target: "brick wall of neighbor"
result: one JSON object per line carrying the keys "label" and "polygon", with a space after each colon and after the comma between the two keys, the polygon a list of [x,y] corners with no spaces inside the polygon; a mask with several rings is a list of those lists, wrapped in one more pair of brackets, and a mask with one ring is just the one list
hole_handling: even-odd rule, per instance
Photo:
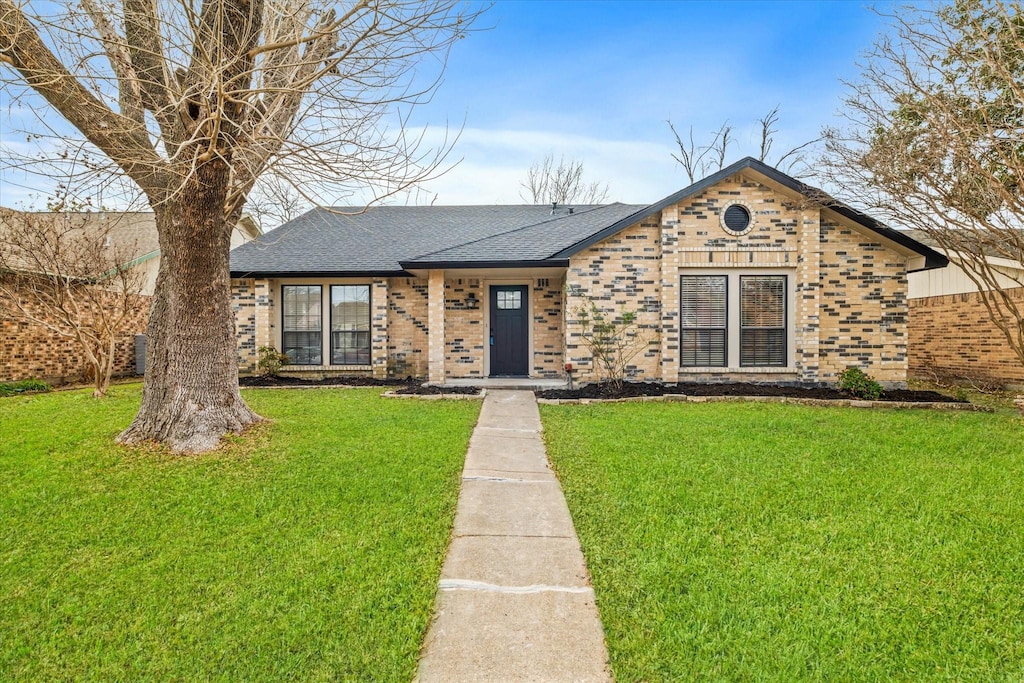
{"label": "brick wall of neighbor", "polygon": [[388,374],[397,377],[426,377],[428,370],[427,348],[428,344],[428,281],[424,278],[391,278],[389,282],[388,301],[388,340],[387,344],[388,366]]}
{"label": "brick wall of neighbor", "polygon": [[[56,384],[86,381],[92,372],[81,349],[75,341],[60,336],[42,325],[7,316],[0,312],[0,382],[34,378]],[[150,296],[138,296],[137,309],[125,326],[126,332],[118,336],[116,343],[114,376],[135,375],[135,360],[134,341],[135,335],[145,333],[151,301]],[[31,296],[27,294],[21,299],[28,303],[34,316],[44,316],[43,309],[37,305],[32,305]],[[0,301],[0,311],[5,305]]]}
{"label": "brick wall of neighbor", "polygon": [[[483,316],[485,294],[480,279],[472,278],[450,279],[445,278],[445,314],[444,321],[445,343],[445,376],[451,378],[482,377],[484,372],[484,356],[485,350]],[[468,302],[470,293],[475,295],[476,301],[475,308]]]}
{"label": "brick wall of neighbor", "polygon": [[[1013,352],[1002,333],[989,317],[979,292],[930,297],[911,300],[909,315],[909,368],[911,376],[933,379],[974,380],[1004,385],[1024,385],[1024,366]],[[1024,306],[1024,287],[1008,291],[1012,297]]]}
{"label": "brick wall of neighbor", "polygon": [[907,374],[907,323],[908,311],[906,265],[903,257],[851,229],[822,219],[820,232],[821,252],[820,332],[818,341],[820,352],[820,381],[834,382],[840,373],[849,366],[860,367],[880,382],[905,382]]}
{"label": "brick wall of neighbor", "polygon": [[660,339],[658,334],[661,290],[660,257],[660,239],[658,223],[653,217],[649,222],[637,224],[571,257],[566,277],[565,294],[565,361],[573,365],[573,377],[581,381],[595,381],[599,374],[592,364],[591,353],[584,344],[584,328],[579,319],[579,310],[588,308],[591,301],[605,314],[616,315],[626,310],[638,313],[641,349],[628,365],[625,373],[628,378],[657,378],[660,374],[659,366],[661,353]]}
{"label": "brick wall of neighbor", "polygon": [[555,378],[564,377],[564,322],[562,312],[564,282],[563,278],[541,278],[533,280],[531,285],[532,309],[533,364],[531,374],[538,377]]}

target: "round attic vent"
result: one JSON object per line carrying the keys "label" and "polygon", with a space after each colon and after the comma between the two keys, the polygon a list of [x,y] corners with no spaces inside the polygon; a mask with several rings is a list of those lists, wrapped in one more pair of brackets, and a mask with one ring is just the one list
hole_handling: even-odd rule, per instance
{"label": "round attic vent", "polygon": [[739,203],[733,203],[726,208],[722,214],[721,222],[724,229],[729,232],[735,234],[744,234],[752,228],[752,215],[750,209],[744,205]]}

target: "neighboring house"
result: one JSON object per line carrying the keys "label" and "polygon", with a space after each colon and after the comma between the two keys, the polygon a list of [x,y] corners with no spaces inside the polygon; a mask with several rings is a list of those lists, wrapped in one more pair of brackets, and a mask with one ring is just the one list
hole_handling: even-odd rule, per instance
{"label": "neighboring house", "polygon": [[[960,266],[962,259],[957,253],[948,253],[950,263],[944,268],[913,273],[909,277],[909,332],[910,346],[909,371],[911,376],[935,380],[970,381],[1007,386],[1024,386],[1024,365],[1012,350],[1003,333],[992,321],[983,298],[984,294]],[[1024,265],[1019,261],[992,256],[988,261],[1000,275],[998,285],[1024,309]],[[916,231],[907,231],[911,236],[923,242],[928,242],[928,237]]]}
{"label": "neighboring house", "polygon": [[[63,212],[59,214],[39,212],[28,213],[0,207],[0,240],[4,231],[22,229],[31,218],[58,218],[69,221],[70,225],[103,236],[111,248],[130,255],[127,264],[141,271],[139,310],[125,334],[117,341],[115,375],[126,375],[135,373],[134,336],[145,332],[151,296],[154,292],[160,253],[154,215],[150,212]],[[77,342],[58,335],[42,326],[5,314],[0,305],[0,381],[12,381],[28,378],[37,378],[57,383],[82,380],[88,369]],[[238,246],[261,234],[259,226],[246,215],[232,234],[232,247]],[[22,301],[31,304],[29,298]]]}
{"label": "neighboring house", "polygon": [[314,210],[231,252],[231,262],[241,369],[253,371],[258,347],[274,346],[290,356],[289,370],[425,377],[432,382],[493,376],[565,377],[567,365],[581,382],[597,379],[577,312],[593,303],[610,314],[636,310],[647,345],[627,369],[629,378],[670,382],[731,380],[810,383],[831,382],[848,366],[859,366],[883,383],[902,384],[907,376],[907,272],[944,266],[947,260],[934,250],[847,207],[750,157],[654,204],[587,206],[380,206],[360,212]]}

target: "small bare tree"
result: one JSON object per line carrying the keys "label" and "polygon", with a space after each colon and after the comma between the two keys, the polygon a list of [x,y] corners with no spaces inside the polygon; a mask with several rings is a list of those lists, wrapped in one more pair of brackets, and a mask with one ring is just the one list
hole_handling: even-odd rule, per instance
{"label": "small bare tree", "polygon": [[[730,145],[736,145],[736,138],[732,127],[727,121],[713,132],[709,141],[703,144],[698,144],[691,126],[685,139],[680,134],[671,120],[666,121],[673,134],[678,150],[671,155],[683,168],[691,184],[725,167]],[[808,154],[822,138],[817,138],[801,144],[778,156],[773,158],[771,152],[778,130],[776,126],[779,120],[779,107],[776,106],[758,121],[759,127],[759,146],[758,159],[794,177],[802,177],[811,173],[807,160]]]}
{"label": "small bare tree", "polygon": [[980,290],[988,314],[1020,361],[1024,364],[1024,302],[1011,291],[1024,285],[1017,269],[1004,267],[1024,263],[1024,29],[1020,3],[995,0],[958,0],[951,4],[906,7],[887,15],[892,33],[879,39],[866,56],[859,81],[847,84],[846,127],[827,129],[823,176],[862,208],[890,223],[922,231],[953,259]]}
{"label": "small bare tree", "polygon": [[521,183],[523,190],[521,194],[524,200],[532,204],[579,204],[584,205],[599,204],[605,201],[609,193],[609,187],[596,181],[585,181],[584,176],[584,167],[582,161],[562,156],[556,162],[553,154],[548,154],[540,161],[534,163],[529,169],[525,180]]}
{"label": "small bare tree", "polygon": [[641,327],[639,314],[635,311],[623,310],[613,314],[598,307],[592,300],[574,310],[577,321],[580,326],[580,340],[591,353],[598,379],[603,376],[615,390],[621,390],[630,362],[649,347],[649,340]]}
{"label": "small bare tree", "polygon": [[130,262],[137,255],[131,246],[111,240],[113,223],[75,220],[67,213],[22,213],[0,208],[0,313],[44,328],[59,337],[72,340],[88,363],[94,383],[94,398],[106,395],[115,364],[117,341],[131,331],[130,326],[144,304],[140,296],[143,273]]}

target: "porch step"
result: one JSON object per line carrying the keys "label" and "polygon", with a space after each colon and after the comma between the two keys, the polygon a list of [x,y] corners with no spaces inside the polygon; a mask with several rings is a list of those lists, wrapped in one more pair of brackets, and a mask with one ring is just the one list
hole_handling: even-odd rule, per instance
{"label": "porch step", "polygon": [[568,387],[567,381],[563,379],[521,378],[470,378],[466,379],[449,379],[439,386],[450,387],[456,387],[475,386],[490,389],[546,390],[551,389],[564,389]]}

